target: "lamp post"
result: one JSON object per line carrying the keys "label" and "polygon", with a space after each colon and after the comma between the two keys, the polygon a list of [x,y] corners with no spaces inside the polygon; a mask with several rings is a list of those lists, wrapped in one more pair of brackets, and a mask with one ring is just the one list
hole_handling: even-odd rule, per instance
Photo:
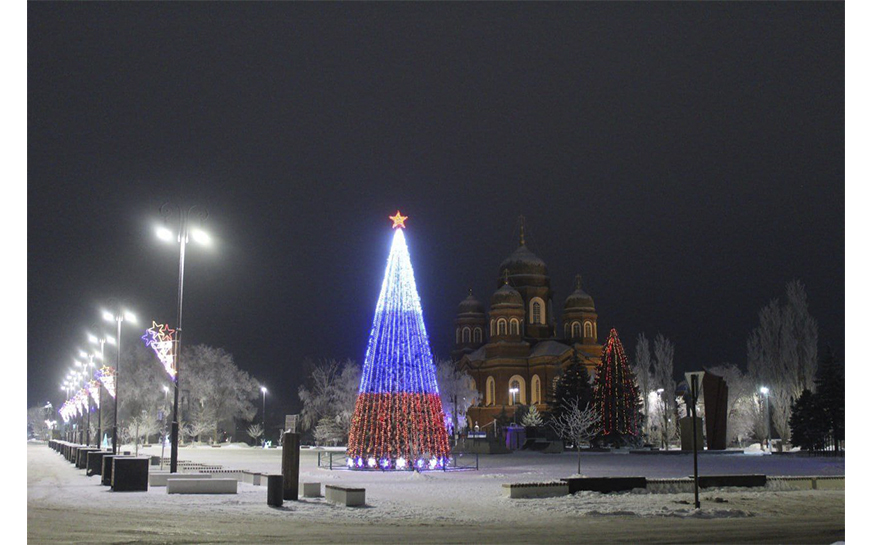
{"label": "lamp post", "polygon": [[[102,381],[98,381],[99,386],[98,389],[99,404],[98,411],[98,422],[97,445],[98,447],[102,448],[102,438],[103,434],[102,423],[102,419],[103,401],[102,392],[104,388]],[[106,343],[110,338],[103,334],[100,338],[90,334],[88,336],[90,342],[95,343],[99,343],[100,347],[100,360],[105,366],[105,353],[104,348]]]}
{"label": "lamp post", "polygon": [[[182,331],[182,320],[183,298],[185,251],[190,236],[197,242],[204,245],[209,243],[210,239],[206,233],[198,228],[189,232],[189,220],[192,213],[200,217],[201,224],[209,214],[205,208],[195,205],[183,212],[181,208],[176,208],[179,215],[179,228],[176,239],[179,245],[179,277],[178,292],[175,355],[174,359],[175,365],[173,412],[171,427],[171,449],[170,472],[177,473],[178,451],[179,417],[178,413]],[[166,241],[171,241],[174,235],[165,225],[158,228],[157,233],[158,237]],[[160,212],[166,222],[173,209],[165,203],[161,208]]]}
{"label": "lamp post", "polygon": [[268,389],[264,386],[261,386],[261,390],[263,399],[262,412],[262,426],[263,430],[262,441],[262,445],[265,446],[265,395]]}
{"label": "lamp post", "polygon": [[117,351],[116,356],[115,383],[115,396],[112,441],[113,454],[118,454],[117,434],[118,430],[118,407],[120,400],[120,367],[121,345],[121,332],[122,322],[127,321],[132,323],[136,323],[136,319],[134,315],[129,312],[119,309],[116,314],[106,311],[103,312],[103,318],[108,321],[115,321],[117,325],[116,342]]}
{"label": "lamp post", "polygon": [[772,453],[771,440],[771,433],[769,411],[769,388],[764,386],[760,388],[760,392],[763,394],[765,401],[765,415],[767,431],[767,437],[766,441],[768,449],[770,454]]}

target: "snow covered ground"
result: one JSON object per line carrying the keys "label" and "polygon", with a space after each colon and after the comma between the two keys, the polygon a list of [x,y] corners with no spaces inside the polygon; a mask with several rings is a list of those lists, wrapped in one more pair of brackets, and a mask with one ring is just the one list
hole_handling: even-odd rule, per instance
{"label": "snow covered ground", "polygon": [[[502,483],[550,481],[576,473],[576,456],[521,453],[480,457],[480,471],[389,473],[318,469],[314,452],[303,451],[300,480],[366,487],[367,508],[341,508],[317,499],[286,503],[280,510],[266,506],[266,488],[240,483],[237,496],[169,496],[164,488],[152,488],[146,493],[113,493],[99,484],[98,477],[86,477],[44,444],[28,443],[28,542],[114,543],[135,541],[160,543],[317,542],[455,542],[644,541],[649,542],[706,541],[833,542],[844,538],[844,491],[784,491],[772,489],[708,490],[701,493],[702,511],[692,509],[693,494],[587,493],[548,499],[508,499],[503,494]],[[844,475],[844,459],[733,454],[700,456],[701,474],[762,473],[769,475]],[[643,455],[594,453],[583,455],[582,474],[593,476],[685,477],[693,472],[690,455]],[[180,449],[180,459],[266,473],[280,473],[281,451],[228,446]],[[144,449],[147,454],[160,454],[160,447]]]}

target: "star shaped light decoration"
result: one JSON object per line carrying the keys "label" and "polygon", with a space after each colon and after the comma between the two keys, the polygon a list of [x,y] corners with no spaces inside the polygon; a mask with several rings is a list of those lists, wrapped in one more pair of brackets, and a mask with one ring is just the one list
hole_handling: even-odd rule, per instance
{"label": "star shaped light decoration", "polygon": [[404,222],[409,218],[406,216],[402,216],[398,209],[395,216],[388,216],[393,222],[392,228],[396,228],[398,227],[405,228]]}
{"label": "star shaped light decoration", "polygon": [[165,324],[157,324],[154,320],[152,327],[146,330],[145,334],[142,338],[146,345],[154,350],[158,358],[164,366],[171,378],[175,379],[176,373],[174,358],[174,342],[173,335],[175,331]]}

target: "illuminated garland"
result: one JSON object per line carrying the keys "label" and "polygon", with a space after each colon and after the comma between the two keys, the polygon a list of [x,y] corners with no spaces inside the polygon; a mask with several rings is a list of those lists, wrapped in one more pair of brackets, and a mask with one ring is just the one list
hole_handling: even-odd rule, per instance
{"label": "illuminated garland", "polygon": [[73,413],[74,409],[72,400],[66,400],[62,405],[58,411],[62,418],[65,423],[69,422],[69,420],[75,416]]}
{"label": "illuminated garland", "polygon": [[145,334],[141,337],[147,347],[151,347],[155,352],[158,358],[171,378],[175,381],[176,371],[174,357],[174,344],[173,335],[175,331],[165,324],[158,324],[153,321],[153,326],[146,330]]}
{"label": "illuminated garland", "polygon": [[[436,373],[408,250],[402,229],[394,231],[393,241],[376,309],[363,367],[360,387],[350,430],[347,453],[348,466],[355,469],[441,469],[447,464],[450,451],[436,379]],[[392,218],[395,227],[405,227],[402,222],[407,218],[398,214]]]}
{"label": "illuminated garland", "polygon": [[601,363],[597,368],[594,384],[593,402],[599,413],[601,421],[600,433],[603,437],[612,438],[628,436],[637,436],[639,432],[637,413],[638,394],[633,373],[629,368],[627,358],[616,331],[612,329],[608,340],[602,351]]}
{"label": "illuminated garland", "polygon": [[85,387],[93,400],[98,410],[100,407],[100,384],[96,379],[87,383]]}
{"label": "illuminated garland", "polygon": [[83,415],[87,413],[88,407],[88,397],[89,395],[87,389],[84,388],[75,394],[74,401],[76,410],[79,415]]}
{"label": "illuminated garland", "polygon": [[98,380],[103,383],[108,392],[113,399],[116,397],[115,382],[115,369],[111,367],[105,366],[98,370],[95,374]]}

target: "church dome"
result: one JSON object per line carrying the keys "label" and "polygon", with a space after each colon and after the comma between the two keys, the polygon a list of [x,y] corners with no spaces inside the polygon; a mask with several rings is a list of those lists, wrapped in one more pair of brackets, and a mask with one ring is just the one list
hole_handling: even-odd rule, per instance
{"label": "church dome", "polygon": [[594,311],[595,309],[593,300],[591,296],[581,289],[581,275],[576,275],[576,290],[566,298],[564,305],[564,310],[568,310],[573,309]]}
{"label": "church dome", "polygon": [[532,252],[523,243],[514,252],[501,263],[500,268],[501,274],[508,269],[509,276],[526,275],[548,276],[548,270],[544,261]]}
{"label": "church dome", "polygon": [[477,314],[484,315],[485,312],[483,304],[472,294],[472,290],[470,288],[469,295],[459,304],[458,311],[458,315],[467,314]]}
{"label": "church dome", "polygon": [[523,309],[524,305],[523,299],[519,292],[506,283],[494,293],[491,299],[491,308],[511,306],[521,308]]}

